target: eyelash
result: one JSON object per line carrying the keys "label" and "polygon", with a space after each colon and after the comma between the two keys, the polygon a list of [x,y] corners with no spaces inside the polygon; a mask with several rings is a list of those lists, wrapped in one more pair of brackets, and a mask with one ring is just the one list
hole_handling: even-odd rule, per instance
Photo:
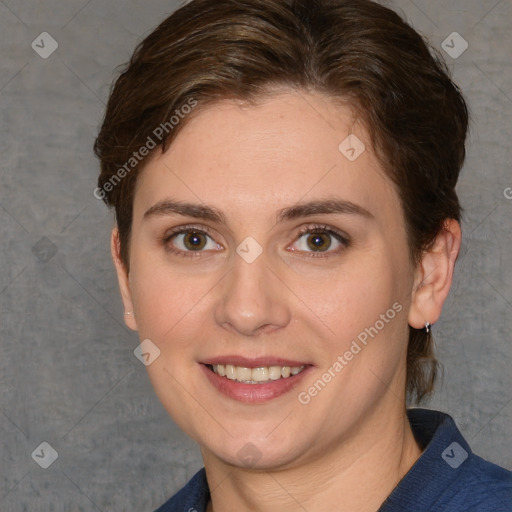
{"label": "eyelash", "polygon": [[[331,255],[339,253],[351,245],[350,239],[345,235],[337,231],[326,225],[314,224],[303,227],[297,234],[293,243],[295,243],[302,237],[307,234],[328,234],[337,240],[343,246],[337,250],[317,251],[301,251],[308,256],[306,257],[323,258],[330,257]],[[213,240],[210,234],[210,230],[206,227],[202,227],[191,225],[186,225],[175,228],[170,231],[166,232],[160,241],[164,246],[166,251],[173,254],[189,258],[200,257],[202,251],[183,251],[174,247],[171,243],[172,239],[177,235],[189,233],[191,231],[206,235]]]}

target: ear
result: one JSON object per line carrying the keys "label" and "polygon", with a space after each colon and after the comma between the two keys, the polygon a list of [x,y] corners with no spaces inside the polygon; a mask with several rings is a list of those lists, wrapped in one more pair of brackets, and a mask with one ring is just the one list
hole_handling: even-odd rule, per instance
{"label": "ear", "polygon": [[115,266],[125,313],[124,317],[126,325],[131,329],[136,331],[137,327],[132,300],[128,273],[126,268],[121,259],[120,252],[120,243],[119,232],[116,226],[112,231],[111,238],[111,253]]}
{"label": "ear", "polygon": [[416,268],[414,286],[412,292],[412,301],[408,319],[409,325],[417,329],[424,328],[426,322],[433,324],[439,319],[443,305],[448,295],[452,282],[455,263],[461,246],[461,229],[459,223],[452,219],[447,219],[443,228],[437,236],[431,249],[424,253]]}

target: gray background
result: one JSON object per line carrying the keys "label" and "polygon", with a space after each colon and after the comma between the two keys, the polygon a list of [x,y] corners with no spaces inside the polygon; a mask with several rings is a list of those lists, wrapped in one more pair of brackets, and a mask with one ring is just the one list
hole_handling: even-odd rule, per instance
{"label": "gray background", "polygon": [[[184,483],[202,465],[197,448],[172,422],[154,396],[142,364],[132,355],[138,338],[124,327],[121,305],[109,252],[109,232],[114,220],[102,202],[92,197],[98,166],[91,149],[116,67],[128,59],[136,43],[179,4],[172,1],[108,0],[6,0],[0,1],[0,344],[0,511],[151,511]],[[512,118],[512,88],[511,44],[512,6],[511,0],[399,0],[388,4],[402,12],[436,47],[455,30],[470,44],[466,52],[456,59],[444,56],[470,103],[473,119],[468,159],[458,188],[465,209],[464,242],[454,287],[441,322],[435,326],[438,354],[445,367],[444,380],[429,406],[451,412],[477,454],[512,469],[511,449],[512,273],[511,201],[503,192],[512,185],[510,129]],[[45,440],[58,452],[58,459],[47,469],[40,468],[30,455]],[[30,45],[45,30],[60,44],[50,58],[42,59]]]}

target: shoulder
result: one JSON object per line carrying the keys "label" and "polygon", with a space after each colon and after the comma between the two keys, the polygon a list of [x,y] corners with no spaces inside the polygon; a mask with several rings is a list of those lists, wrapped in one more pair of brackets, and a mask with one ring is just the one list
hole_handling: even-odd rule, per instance
{"label": "shoulder", "polygon": [[205,512],[209,499],[209,490],[206,478],[204,467],[194,475],[185,486],[154,512]]}
{"label": "shoulder", "polygon": [[415,512],[512,512],[512,472],[485,460],[474,453],[450,416],[442,412],[423,409],[410,409],[407,414],[416,439],[423,449],[423,453],[384,503],[379,512],[393,512],[405,510],[415,510]]}
{"label": "shoulder", "polygon": [[457,477],[453,482],[451,490],[451,497],[446,500],[447,506],[454,502],[460,503],[460,509],[469,512],[512,512],[512,472],[471,453],[465,463],[460,466]]}

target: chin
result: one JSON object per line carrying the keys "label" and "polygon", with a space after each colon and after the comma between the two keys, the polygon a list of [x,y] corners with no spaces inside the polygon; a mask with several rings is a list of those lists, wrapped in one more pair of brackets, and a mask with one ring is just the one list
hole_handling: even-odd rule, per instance
{"label": "chin", "polygon": [[[231,446],[215,446],[203,447],[203,453],[207,458],[212,457],[222,461],[226,465],[253,471],[275,471],[293,466],[297,456],[292,455],[292,451],[292,447],[288,447],[283,445],[275,446],[271,443],[264,446],[259,443],[245,440],[238,442],[233,442]],[[297,451],[296,445],[293,449],[293,452]],[[240,446],[237,450],[233,448]]]}

